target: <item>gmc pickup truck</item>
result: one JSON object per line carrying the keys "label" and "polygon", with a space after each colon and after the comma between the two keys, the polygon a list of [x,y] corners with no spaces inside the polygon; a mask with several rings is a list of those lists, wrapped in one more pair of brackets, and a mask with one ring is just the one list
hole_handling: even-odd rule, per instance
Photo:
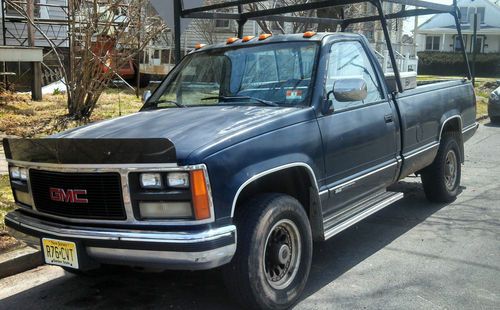
{"label": "gmc pickup truck", "polygon": [[474,90],[469,80],[436,82],[394,93],[366,39],[361,35],[341,33],[311,33],[302,34],[235,38],[221,44],[200,46],[181,61],[157,88],[138,113],[92,124],[40,139],[3,139],[12,188],[19,208],[6,216],[5,222],[11,233],[29,243],[42,248],[46,263],[58,265],[69,271],[93,269],[102,264],[117,264],[149,268],[198,270],[221,267],[229,290],[246,306],[265,308],[285,308],[297,301],[306,283],[311,265],[313,241],[325,240],[403,197],[403,193],[388,191],[388,187],[411,174],[420,174],[427,199],[434,202],[451,202],[459,193],[461,166],[464,160],[464,143],[477,130]]}

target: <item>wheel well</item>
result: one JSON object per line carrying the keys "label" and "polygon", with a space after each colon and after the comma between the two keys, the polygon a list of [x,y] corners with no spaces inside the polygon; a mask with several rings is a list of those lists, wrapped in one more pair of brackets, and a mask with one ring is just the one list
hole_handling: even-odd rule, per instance
{"label": "wheel well", "polygon": [[320,233],[321,226],[319,226],[321,217],[321,212],[317,209],[319,206],[319,197],[314,178],[305,167],[297,166],[277,171],[263,176],[250,183],[240,192],[235,205],[235,217],[238,213],[238,209],[240,209],[242,204],[256,195],[263,193],[281,193],[289,195],[297,199],[304,208],[308,215],[314,236]]}
{"label": "wheel well", "polygon": [[451,133],[456,134],[459,141],[457,141],[459,145],[460,149],[460,155],[462,164],[464,161],[464,150],[462,137],[461,124],[461,120],[459,117],[455,117],[446,121],[443,125],[443,127],[441,131],[440,140],[440,142],[444,134]]}

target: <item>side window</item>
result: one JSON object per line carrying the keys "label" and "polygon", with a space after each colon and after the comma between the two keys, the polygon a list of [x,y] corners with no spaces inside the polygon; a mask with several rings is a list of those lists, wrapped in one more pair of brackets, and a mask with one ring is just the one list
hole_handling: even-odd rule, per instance
{"label": "side window", "polygon": [[380,85],[372,65],[367,56],[360,42],[354,41],[347,41],[333,44],[330,51],[326,87],[325,92],[332,91],[335,80],[348,77],[355,78],[363,78],[367,85],[367,96],[364,101],[343,102],[339,102],[332,96],[334,107],[336,111],[359,106],[379,101],[383,98],[380,88]]}

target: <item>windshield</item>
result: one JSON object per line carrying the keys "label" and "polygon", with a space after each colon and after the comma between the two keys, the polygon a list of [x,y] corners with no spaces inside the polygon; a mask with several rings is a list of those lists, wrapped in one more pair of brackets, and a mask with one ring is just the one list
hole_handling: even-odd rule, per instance
{"label": "windshield", "polygon": [[149,109],[180,106],[217,105],[260,105],[285,106],[308,105],[311,81],[318,47],[317,42],[288,42],[229,49],[217,49],[194,53],[186,57],[171,78],[167,79],[154,95],[147,103],[144,108]]}

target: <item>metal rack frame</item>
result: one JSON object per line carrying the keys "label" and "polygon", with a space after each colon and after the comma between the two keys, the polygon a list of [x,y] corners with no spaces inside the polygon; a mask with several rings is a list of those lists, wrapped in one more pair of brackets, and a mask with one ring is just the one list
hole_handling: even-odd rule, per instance
{"label": "metal rack frame", "polygon": [[[403,92],[401,80],[387,26],[387,20],[408,17],[433,14],[451,14],[454,18],[461,47],[466,71],[466,76],[470,81],[472,77],[460,26],[461,15],[456,0],[453,0],[453,5],[443,5],[420,0],[323,0],[281,7],[272,8],[255,11],[244,12],[242,5],[262,2],[267,0],[232,0],[221,3],[185,9],[183,0],[174,0],[174,43],[176,64],[180,62],[181,56],[180,22],[182,18],[215,19],[224,19],[235,20],[238,24],[238,37],[242,38],[244,25],[249,20],[264,20],[284,22],[300,22],[316,24],[340,24],[342,32],[351,24],[375,21],[380,21],[386,42],[392,66],[396,80],[397,92]],[[341,6],[366,2],[371,3],[377,10],[377,15],[343,19],[328,18],[284,16],[284,14],[337,6]],[[383,1],[402,5],[402,9],[398,12],[390,14],[385,14],[382,5]],[[226,13],[214,12],[218,9],[230,8],[237,7],[237,13]],[[406,6],[414,6],[416,9],[406,10]]]}

